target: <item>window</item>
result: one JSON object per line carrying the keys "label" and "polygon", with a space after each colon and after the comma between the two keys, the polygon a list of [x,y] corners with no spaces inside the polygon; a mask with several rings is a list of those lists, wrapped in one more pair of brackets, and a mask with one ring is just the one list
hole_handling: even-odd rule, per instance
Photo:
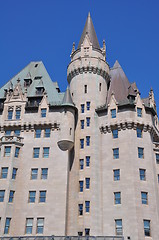
{"label": "window", "polygon": [[138,158],[144,158],[144,148],[138,147]]}
{"label": "window", "polygon": [[88,128],[90,125],[90,117],[87,117],[86,120],[86,124]]}
{"label": "window", "polygon": [[51,133],[51,129],[50,128],[46,128],[44,133],[44,137],[47,138],[49,138]]}
{"label": "window", "polygon": [[32,234],[33,222],[33,218],[27,218],[26,221],[26,226],[25,233],[28,234]]}
{"label": "window", "polygon": [[6,130],[5,133],[6,136],[10,136],[11,134],[11,130]]}
{"label": "window", "polygon": [[145,236],[151,236],[150,227],[150,220],[143,220],[144,222],[144,232]]}
{"label": "window", "polygon": [[84,120],[81,120],[81,129],[84,129]]}
{"label": "window", "polygon": [[43,109],[41,109],[41,116],[42,118],[46,117],[46,110],[48,109],[45,108]]}
{"label": "window", "polygon": [[89,167],[90,165],[90,156],[86,156],[86,167]]}
{"label": "window", "polygon": [[146,179],[146,170],[144,169],[139,169],[140,179],[140,180],[145,181]]}
{"label": "window", "polygon": [[12,191],[11,189],[9,196],[9,201],[7,202],[12,203],[13,202],[14,196],[15,191]]}
{"label": "window", "polygon": [[29,195],[28,202],[30,203],[34,203],[35,202],[36,192],[37,191],[29,191]]}
{"label": "window", "polygon": [[20,119],[21,111],[22,110],[16,110],[16,120],[19,120]]}
{"label": "window", "polygon": [[46,191],[40,191],[39,194],[39,202],[46,202]]}
{"label": "window", "polygon": [[148,204],[148,193],[146,192],[141,192],[141,196],[142,204]]}
{"label": "window", "polygon": [[0,202],[3,202],[4,201],[5,191],[6,190],[0,190]]}
{"label": "window", "polygon": [[115,169],[117,170],[113,170],[114,174],[114,181],[119,181],[120,179],[120,169]]}
{"label": "window", "polygon": [[138,138],[142,138],[142,129],[138,128],[137,128],[136,132],[137,130],[137,136]]}
{"label": "window", "polygon": [[38,173],[38,169],[37,168],[35,169],[31,169],[31,179],[33,180],[37,179]]}
{"label": "window", "polygon": [[83,170],[84,166],[84,159],[80,159],[80,170]]}
{"label": "window", "polygon": [[85,228],[85,236],[89,236],[90,234],[90,229],[89,228]]}
{"label": "window", "polygon": [[47,147],[44,147],[43,150],[43,158],[48,158],[49,156],[49,149],[51,148]]}
{"label": "window", "polygon": [[41,171],[41,179],[47,179],[48,173],[48,168],[42,168]]}
{"label": "window", "polygon": [[15,157],[17,157],[18,159],[20,149],[21,148],[17,147],[15,149]]}
{"label": "window", "polygon": [[113,131],[112,129],[112,134],[114,139],[118,138],[118,129],[114,129]]}
{"label": "window", "polygon": [[41,136],[41,129],[36,129],[35,132],[35,138],[40,138]]}
{"label": "window", "polygon": [[12,179],[16,180],[14,179],[16,179],[17,169],[18,168],[13,168],[12,175]]}
{"label": "window", "polygon": [[90,146],[90,136],[86,136],[86,146]]}
{"label": "window", "polygon": [[84,113],[84,108],[85,108],[84,104],[81,104],[81,113]]}
{"label": "window", "polygon": [[8,113],[8,120],[12,120],[13,114],[13,110],[9,110]]}
{"label": "window", "polygon": [[80,139],[80,148],[83,149],[84,147],[84,139]]}
{"label": "window", "polygon": [[79,213],[80,216],[83,215],[83,204],[80,204],[78,205]]}
{"label": "window", "polygon": [[88,212],[86,213],[90,212],[90,201],[85,201],[85,212]]}
{"label": "window", "polygon": [[116,109],[112,109],[111,112],[111,118],[116,118]]}
{"label": "window", "polygon": [[86,178],[86,189],[90,189],[90,178]]}
{"label": "window", "polygon": [[122,224],[122,219],[116,219],[115,221],[115,225],[116,235],[123,235]]}
{"label": "window", "polygon": [[78,232],[78,236],[83,236],[83,232]]}
{"label": "window", "polygon": [[114,195],[114,204],[121,204],[121,192],[115,192]]}
{"label": "window", "polygon": [[118,159],[119,157],[119,148],[115,148],[114,150],[113,148],[113,157],[114,159]]}
{"label": "window", "polygon": [[40,148],[33,148],[33,158],[39,158],[39,156]]}
{"label": "window", "polygon": [[87,85],[84,85],[84,93],[87,93]]}
{"label": "window", "polygon": [[142,117],[142,109],[141,108],[137,108],[137,115],[138,117]]}
{"label": "window", "polygon": [[9,234],[10,225],[11,219],[12,218],[6,218],[5,226],[4,230],[4,234]]}
{"label": "window", "polygon": [[156,163],[159,164],[159,154],[156,153]]}
{"label": "window", "polygon": [[79,191],[82,192],[83,192],[83,181],[79,181]]}
{"label": "window", "polygon": [[15,136],[20,136],[20,130],[18,129],[14,131]]}
{"label": "window", "polygon": [[42,234],[44,229],[44,218],[38,218],[37,221],[37,232],[38,234]]}
{"label": "window", "polygon": [[5,146],[5,150],[4,155],[5,157],[9,157],[11,153],[11,147],[9,146]]}
{"label": "window", "polygon": [[8,174],[8,167],[2,167],[1,170],[1,177],[2,179],[6,179]]}
{"label": "window", "polygon": [[101,85],[103,84],[99,83],[99,91],[101,91]]}
{"label": "window", "polygon": [[87,107],[87,111],[91,110],[90,109],[90,102],[86,102]]}

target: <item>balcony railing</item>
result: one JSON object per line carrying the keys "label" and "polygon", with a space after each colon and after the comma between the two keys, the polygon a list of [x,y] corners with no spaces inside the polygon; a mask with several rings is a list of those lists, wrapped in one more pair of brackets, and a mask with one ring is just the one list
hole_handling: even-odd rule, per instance
{"label": "balcony railing", "polygon": [[124,237],[122,236],[21,236],[23,237],[19,236],[15,236],[17,237],[0,237],[0,240],[124,240]]}

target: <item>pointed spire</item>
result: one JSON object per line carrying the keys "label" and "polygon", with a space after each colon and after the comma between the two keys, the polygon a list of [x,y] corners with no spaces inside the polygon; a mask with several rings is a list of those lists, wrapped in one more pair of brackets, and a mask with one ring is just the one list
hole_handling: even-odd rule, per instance
{"label": "pointed spire", "polygon": [[93,47],[99,49],[100,49],[99,43],[97,38],[95,30],[93,24],[90,14],[90,13],[89,11],[88,15],[84,28],[83,32],[78,45],[77,49],[78,49],[82,46],[81,45],[83,42],[86,35],[87,33],[89,37]]}
{"label": "pointed spire", "polygon": [[69,87],[67,87],[64,97],[62,103],[62,105],[73,105],[74,106],[71,96]]}
{"label": "pointed spire", "polygon": [[116,60],[113,66],[113,70],[115,68],[121,68],[120,64],[119,64],[118,60]]}

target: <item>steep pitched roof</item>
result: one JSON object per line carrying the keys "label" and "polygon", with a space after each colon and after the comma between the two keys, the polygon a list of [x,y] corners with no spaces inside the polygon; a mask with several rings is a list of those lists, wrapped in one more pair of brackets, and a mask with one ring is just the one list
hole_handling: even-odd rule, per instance
{"label": "steep pitched roof", "polygon": [[78,49],[82,46],[81,45],[83,42],[86,35],[87,33],[89,37],[93,47],[99,49],[100,49],[99,43],[97,37],[94,27],[90,14],[89,12],[84,28],[84,29],[79,42],[77,49]]}
{"label": "steep pitched roof", "polygon": [[74,106],[70,92],[70,89],[67,87],[64,97],[62,103],[62,105],[69,105]]}

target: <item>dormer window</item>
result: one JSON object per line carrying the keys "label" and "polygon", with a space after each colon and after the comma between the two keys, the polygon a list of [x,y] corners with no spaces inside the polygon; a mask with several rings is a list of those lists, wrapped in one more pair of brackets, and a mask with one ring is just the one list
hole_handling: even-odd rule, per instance
{"label": "dormer window", "polygon": [[13,116],[13,109],[9,109],[8,112],[8,120],[12,120]]}
{"label": "dormer window", "polygon": [[29,87],[31,85],[32,81],[31,79],[24,79],[24,87]]}
{"label": "dormer window", "polygon": [[16,109],[16,120],[19,120],[20,119],[21,111],[19,108],[17,111]]}
{"label": "dormer window", "polygon": [[36,87],[36,94],[39,95],[43,94],[44,90],[44,87]]}
{"label": "dormer window", "polygon": [[84,47],[84,53],[85,55],[89,55],[89,47]]}

